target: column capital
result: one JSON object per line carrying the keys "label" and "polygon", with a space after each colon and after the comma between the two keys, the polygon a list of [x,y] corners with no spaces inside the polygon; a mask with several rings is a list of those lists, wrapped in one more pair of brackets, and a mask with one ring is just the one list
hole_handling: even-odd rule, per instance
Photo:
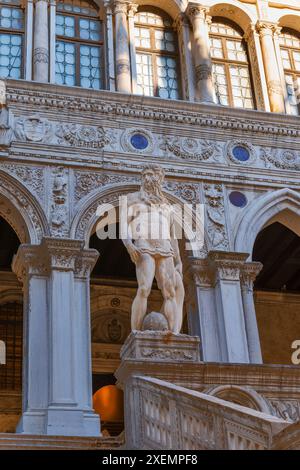
{"label": "column capital", "polygon": [[21,244],[19,248],[13,259],[12,266],[12,270],[16,275],[20,282],[24,282],[28,276],[33,275],[47,277],[49,273],[49,263],[46,254],[42,249],[40,245]]}
{"label": "column capital", "polygon": [[186,13],[179,13],[173,23],[174,27],[175,28],[179,31],[185,26],[189,26],[190,24],[189,19]]}
{"label": "column capital", "polygon": [[258,20],[256,24],[256,29],[261,36],[269,35],[273,35],[272,36],[276,33],[278,33],[278,29],[280,29],[282,28],[279,28],[278,23],[273,22],[265,20]]}
{"label": "column capital", "polygon": [[131,3],[128,3],[128,16],[130,17],[134,17],[137,12],[139,5],[135,3],[131,2],[133,3],[129,2]]}
{"label": "column capital", "polygon": [[192,23],[194,19],[200,19],[204,21],[206,20],[207,15],[209,11],[209,7],[204,5],[200,5],[196,3],[192,2],[190,2],[187,7],[186,12],[187,15],[190,19]]}
{"label": "column capital", "polygon": [[93,249],[85,249],[76,257],[75,264],[75,278],[80,279],[86,279],[89,277],[92,270],[96,263],[99,256],[99,254],[97,250]]}
{"label": "column capital", "polygon": [[208,258],[201,258],[189,257],[189,271],[192,278],[197,287],[212,287],[214,284],[214,273],[209,262]]}
{"label": "column capital", "polygon": [[79,240],[65,239],[60,238],[44,237],[41,244],[43,250],[48,256],[50,266],[52,269],[66,271],[75,270],[75,262],[77,257],[80,253],[83,247],[83,241]]}
{"label": "column capital", "polygon": [[243,266],[245,262],[249,255],[246,253],[229,252],[217,251],[210,251],[208,255],[209,262],[216,272],[216,280],[225,280],[240,281],[240,273]]}
{"label": "column capital", "polygon": [[263,268],[263,264],[259,262],[246,262],[243,266],[241,270],[241,276],[240,274],[241,283],[241,287],[247,289],[248,291],[252,291],[253,289],[253,283],[255,280],[257,276],[262,269]]}
{"label": "column capital", "polygon": [[130,2],[122,0],[113,0],[112,5],[113,10],[114,14],[119,14],[117,13],[126,14],[127,16],[128,8]]}

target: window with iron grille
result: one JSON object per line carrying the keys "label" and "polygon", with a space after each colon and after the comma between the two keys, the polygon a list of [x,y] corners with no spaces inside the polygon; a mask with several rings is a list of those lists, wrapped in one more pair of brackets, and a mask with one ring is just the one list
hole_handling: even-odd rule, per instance
{"label": "window with iron grille", "polygon": [[63,85],[74,86],[80,86],[86,88],[99,89],[103,88],[104,83],[103,62],[104,64],[103,49],[103,23],[99,17],[99,8],[92,2],[77,0],[69,0],[66,2],[58,2],[56,8],[56,83]]}
{"label": "window with iron grille", "polygon": [[243,32],[234,24],[226,20],[215,18],[210,25],[210,51],[212,60],[215,97],[215,101],[219,104],[227,106],[251,109],[255,109],[255,101],[254,96],[246,43],[243,37]]}
{"label": "window with iron grille", "polygon": [[6,350],[6,364],[2,364],[0,367],[0,390],[21,390],[22,384],[22,340],[23,336],[22,305],[16,302],[0,305],[0,339],[5,342]]}
{"label": "window with iron grille", "polygon": [[161,98],[180,99],[180,79],[179,66],[178,43],[177,36],[172,24],[174,23],[171,18],[163,12],[157,9],[140,9],[135,16],[135,42],[136,56],[137,78],[137,90],[138,94],[161,97]]}
{"label": "window with iron grille", "polygon": [[281,54],[284,72],[287,94],[290,106],[291,113],[295,115],[300,115],[300,34],[290,29],[283,29],[279,37]]}
{"label": "window with iron grille", "polygon": [[0,78],[11,78],[18,79],[23,78],[23,60],[24,38],[24,12],[21,6],[21,1],[17,0],[0,0]]}

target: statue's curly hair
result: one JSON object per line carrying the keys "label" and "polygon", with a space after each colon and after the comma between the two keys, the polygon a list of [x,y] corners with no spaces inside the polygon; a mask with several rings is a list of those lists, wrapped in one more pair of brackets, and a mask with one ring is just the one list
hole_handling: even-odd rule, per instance
{"label": "statue's curly hair", "polygon": [[154,173],[158,175],[160,182],[163,182],[165,175],[164,169],[160,166],[155,164],[149,164],[145,166],[142,171],[142,176],[149,170],[153,171]]}

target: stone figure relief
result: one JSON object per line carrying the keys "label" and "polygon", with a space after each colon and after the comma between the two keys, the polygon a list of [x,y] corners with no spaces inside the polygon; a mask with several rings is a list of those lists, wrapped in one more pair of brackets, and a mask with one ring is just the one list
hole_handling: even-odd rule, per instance
{"label": "stone figure relief", "polygon": [[208,233],[210,242],[213,249],[224,250],[228,250],[229,243],[226,228],[225,213],[223,199],[223,193],[222,186],[217,184],[216,185],[212,184],[205,184],[204,188],[206,204],[207,226]]}
{"label": "stone figure relief", "polygon": [[0,106],[0,147],[5,147],[10,145],[12,140],[13,133],[11,127],[9,123],[9,112],[7,108],[3,106],[1,109],[1,103]]}
{"label": "stone figure relief", "polygon": [[[127,237],[123,241],[132,260],[135,264],[138,287],[137,293],[132,305],[131,318],[131,330],[151,329],[156,330],[167,329],[178,335],[182,326],[184,291],[182,275],[182,266],[177,239],[175,237],[175,223],[171,205],[162,193],[162,187],[164,179],[164,172],[161,167],[154,165],[148,165],[142,172],[142,183],[139,191],[128,195],[126,214],[122,214],[123,218],[127,217]],[[147,300],[150,294],[154,278],[155,278],[164,300],[160,313],[152,312],[147,316]]]}
{"label": "stone figure relief", "polygon": [[60,236],[65,236],[67,231],[68,211],[67,200],[68,196],[67,189],[68,177],[65,168],[56,168],[53,172],[52,199],[50,221],[51,219],[51,231],[53,235]]}

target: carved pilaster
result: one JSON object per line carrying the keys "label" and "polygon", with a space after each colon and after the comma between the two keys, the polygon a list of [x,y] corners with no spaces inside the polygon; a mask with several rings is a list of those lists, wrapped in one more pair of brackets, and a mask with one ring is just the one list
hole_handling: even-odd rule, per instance
{"label": "carved pilaster", "polygon": [[190,266],[190,271],[192,278],[194,282],[197,287],[212,287],[214,284],[214,274],[211,266],[207,258],[203,259],[197,258],[189,258]]}
{"label": "carved pilaster", "polygon": [[91,249],[86,249],[81,252],[77,257],[75,261],[75,278],[85,280],[83,279],[88,279],[92,270],[96,263],[99,256],[99,254],[97,250]]}
{"label": "carved pilaster", "polygon": [[32,275],[41,276],[45,277],[49,275],[49,263],[47,257],[42,249],[41,245],[32,245],[22,244],[19,248],[17,254],[14,256],[12,264],[12,270],[16,275],[20,282],[24,283],[27,278]]}
{"label": "carved pilaster", "polygon": [[75,266],[76,258],[80,255],[81,249],[82,251],[83,242],[79,240],[64,239],[60,239],[48,237],[45,237],[42,242],[42,248],[48,255],[51,269],[62,271],[75,271]]}

